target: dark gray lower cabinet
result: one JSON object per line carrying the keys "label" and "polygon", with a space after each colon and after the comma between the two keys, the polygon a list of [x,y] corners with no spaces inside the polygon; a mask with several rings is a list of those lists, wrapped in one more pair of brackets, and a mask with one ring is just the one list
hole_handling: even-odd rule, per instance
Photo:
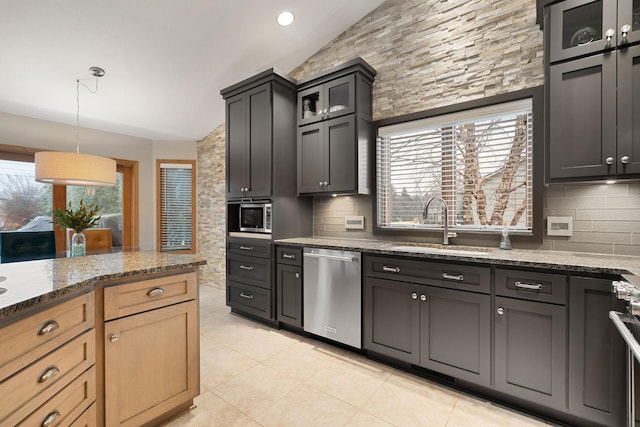
{"label": "dark gray lower cabinet", "polygon": [[[419,323],[420,309],[417,299],[421,286],[414,284],[382,279],[366,277],[364,281],[364,322],[363,347],[368,350],[406,362],[417,365],[419,363],[420,339],[420,327]],[[415,293],[416,298],[412,298]]]}
{"label": "dark gray lower cabinet", "polygon": [[490,382],[491,363],[490,356],[491,352],[490,337],[491,333],[490,318],[491,312],[489,295],[428,286],[422,288],[420,296],[420,366],[452,376],[462,380],[488,386]]}
{"label": "dark gray lower cabinet", "polygon": [[297,327],[302,327],[302,321],[303,317],[302,309],[303,305],[302,294],[303,289],[302,276],[302,268],[298,266],[282,264],[277,264],[276,270],[277,292],[277,320]]}
{"label": "dark gray lower cabinet", "polygon": [[364,292],[365,297],[364,344],[365,349],[406,362],[484,386],[490,386],[490,295],[469,292],[367,277]]}
{"label": "dark gray lower cabinet", "polygon": [[625,311],[623,303],[614,298],[610,290],[611,280],[580,277],[571,277],[570,282],[569,375],[569,414],[609,426],[623,425],[625,420],[625,345],[608,317],[609,310]]}
{"label": "dark gray lower cabinet", "polygon": [[566,411],[567,405],[566,397],[567,323],[567,311],[565,306],[501,297],[496,297],[494,366],[495,370],[495,389],[515,397],[562,411]]}

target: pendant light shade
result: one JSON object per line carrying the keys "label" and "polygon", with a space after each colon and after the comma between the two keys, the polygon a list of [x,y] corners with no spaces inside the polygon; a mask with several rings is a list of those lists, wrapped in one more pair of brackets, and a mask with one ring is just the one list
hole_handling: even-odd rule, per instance
{"label": "pendant light shade", "polygon": [[35,153],[35,180],[39,182],[58,185],[95,186],[112,186],[116,184],[116,161],[109,158],[85,154],[69,152],[44,151]]}
{"label": "pendant light shade", "polygon": [[[80,79],[76,79],[76,100],[77,104],[76,117],[77,130],[76,135],[76,152],[43,151],[35,153],[35,180],[39,182],[58,185],[93,186],[112,186],[116,184],[116,161],[109,158],[80,153],[80,142],[79,138],[80,126]],[[92,93],[96,93],[98,88],[98,79],[104,75],[105,71],[99,67],[90,67],[89,71],[95,78],[96,85],[94,91],[83,83],[81,84]]]}

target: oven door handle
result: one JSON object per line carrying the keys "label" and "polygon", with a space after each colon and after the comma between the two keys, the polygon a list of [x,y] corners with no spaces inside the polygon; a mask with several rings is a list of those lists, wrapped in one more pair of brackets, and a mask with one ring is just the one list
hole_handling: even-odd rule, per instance
{"label": "oven door handle", "polygon": [[625,325],[625,320],[627,321],[632,320],[632,316],[627,314],[623,314],[615,311],[609,311],[609,317],[625,342],[635,358],[637,360],[640,362],[640,345],[630,331]]}

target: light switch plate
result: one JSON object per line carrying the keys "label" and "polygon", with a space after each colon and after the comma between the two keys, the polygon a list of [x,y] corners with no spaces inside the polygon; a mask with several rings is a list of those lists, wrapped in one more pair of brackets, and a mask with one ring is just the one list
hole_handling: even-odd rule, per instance
{"label": "light switch plate", "polygon": [[364,216],[346,216],[345,219],[345,229],[350,230],[363,230],[364,228]]}
{"label": "light switch plate", "polygon": [[547,219],[547,235],[552,236],[573,236],[573,217],[568,217],[548,216]]}

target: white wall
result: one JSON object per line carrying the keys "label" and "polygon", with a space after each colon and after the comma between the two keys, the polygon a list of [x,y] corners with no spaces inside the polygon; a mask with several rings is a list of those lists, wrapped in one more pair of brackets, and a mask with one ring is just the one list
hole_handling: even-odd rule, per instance
{"label": "white wall", "polygon": [[[92,129],[80,128],[80,149],[82,153],[92,154],[138,162],[139,216],[139,244],[141,250],[155,250],[155,158],[196,159],[195,142],[159,141]],[[76,127],[69,125],[0,112],[0,144],[63,151],[76,151]]]}

